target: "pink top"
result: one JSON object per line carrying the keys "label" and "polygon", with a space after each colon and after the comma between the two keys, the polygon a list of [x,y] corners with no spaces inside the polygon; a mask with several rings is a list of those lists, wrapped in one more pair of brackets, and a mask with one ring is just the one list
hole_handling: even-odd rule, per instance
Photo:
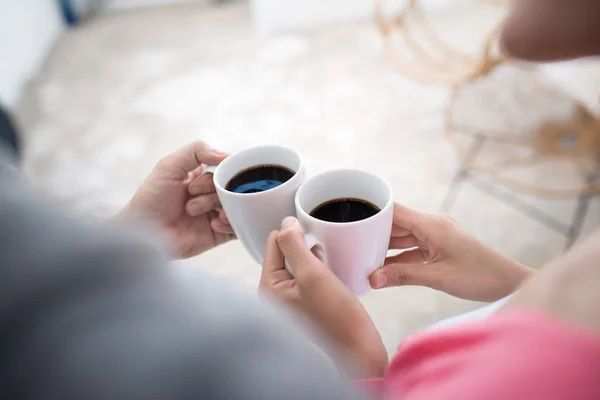
{"label": "pink top", "polygon": [[517,400],[600,399],[600,336],[564,324],[547,316],[528,311],[497,313],[486,320],[420,334],[416,334],[404,341],[391,362],[384,378],[375,378],[360,383],[377,398],[409,400]]}

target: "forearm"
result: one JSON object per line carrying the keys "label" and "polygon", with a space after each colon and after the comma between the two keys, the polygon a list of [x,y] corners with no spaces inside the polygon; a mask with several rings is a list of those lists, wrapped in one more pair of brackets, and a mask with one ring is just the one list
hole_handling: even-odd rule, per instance
{"label": "forearm", "polygon": [[499,300],[515,292],[537,271],[533,269],[497,253],[491,258],[490,262],[496,263],[494,270],[498,272],[491,277],[495,281],[490,283],[490,287],[485,297],[487,297],[480,300],[490,302]]}
{"label": "forearm", "polygon": [[447,265],[440,265],[438,279],[439,285],[432,285],[432,287],[457,297],[469,300],[484,302],[493,302],[503,298],[515,292],[530,276],[534,274],[535,270],[507,257],[473,237],[469,237],[464,248],[459,247]]}
{"label": "forearm", "polygon": [[[355,345],[353,349],[349,349],[349,355],[360,362],[361,377],[365,378],[378,377],[383,377],[388,366],[389,361],[387,352],[378,333],[377,334],[377,339],[370,342],[366,342]],[[372,337],[375,335],[369,335]]]}
{"label": "forearm", "polygon": [[345,322],[341,321],[334,323],[330,321],[312,321],[318,328],[320,334],[328,340],[333,346],[335,354],[331,354],[337,361],[341,369],[358,378],[383,377],[388,365],[388,355],[380,335],[366,311],[361,315],[346,315],[353,320]]}
{"label": "forearm", "polygon": [[508,292],[506,295],[512,293],[525,283],[529,278],[535,274],[536,270],[530,267],[524,265],[515,261],[512,261],[514,267],[508,272],[507,283],[508,281],[507,288]]}

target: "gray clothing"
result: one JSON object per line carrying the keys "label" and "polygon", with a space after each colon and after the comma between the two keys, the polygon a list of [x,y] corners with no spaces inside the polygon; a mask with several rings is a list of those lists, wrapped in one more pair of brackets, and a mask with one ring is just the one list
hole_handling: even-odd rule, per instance
{"label": "gray clothing", "polygon": [[152,242],[137,233],[70,219],[40,200],[14,169],[7,167],[6,155],[0,156],[0,399],[113,399],[117,400],[134,399],[228,399],[350,400],[358,397],[351,386],[338,376],[295,326],[281,318],[273,309],[229,290],[226,284],[208,277],[192,285],[175,274],[166,257]]}

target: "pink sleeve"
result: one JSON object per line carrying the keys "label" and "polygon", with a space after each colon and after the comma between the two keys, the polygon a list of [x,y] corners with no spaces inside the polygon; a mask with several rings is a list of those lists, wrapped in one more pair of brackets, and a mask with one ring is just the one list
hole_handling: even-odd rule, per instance
{"label": "pink sleeve", "polygon": [[576,329],[543,315],[531,312],[520,311],[516,312],[501,312],[483,321],[451,328],[415,335],[404,342],[391,362],[384,379],[363,382],[373,395],[385,399],[418,400],[446,399],[479,400],[535,399],[546,400],[571,399],[600,399],[600,336]]}

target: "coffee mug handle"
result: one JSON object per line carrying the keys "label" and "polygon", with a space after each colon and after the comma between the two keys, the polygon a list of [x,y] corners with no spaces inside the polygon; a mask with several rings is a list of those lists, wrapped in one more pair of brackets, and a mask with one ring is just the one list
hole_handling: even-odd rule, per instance
{"label": "coffee mug handle", "polygon": [[216,170],[217,166],[213,165],[207,165],[202,171],[201,175],[204,175],[208,173],[215,175],[214,174]]}
{"label": "coffee mug handle", "polygon": [[[202,171],[201,175],[203,176],[204,175],[209,174],[209,173],[214,175],[214,174],[216,170],[217,166],[213,165],[207,165]],[[223,209],[220,207],[215,208],[216,211],[220,211]]]}
{"label": "coffee mug handle", "polygon": [[[307,246],[311,251],[323,264],[327,265],[327,258],[324,246],[322,244],[317,238],[309,234],[305,234],[304,239]],[[295,276],[287,260],[285,260],[285,267],[288,272],[293,276]]]}

